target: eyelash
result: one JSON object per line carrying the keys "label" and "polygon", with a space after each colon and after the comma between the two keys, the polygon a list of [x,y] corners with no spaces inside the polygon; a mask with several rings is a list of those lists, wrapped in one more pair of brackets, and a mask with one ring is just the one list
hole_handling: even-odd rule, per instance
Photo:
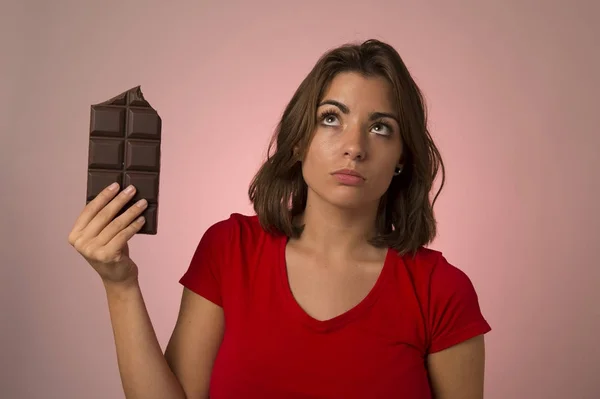
{"label": "eyelash", "polygon": [[[333,116],[339,119],[339,115],[340,116],[338,112],[334,110],[326,110],[321,113],[318,120],[322,122],[325,119],[331,116]],[[376,121],[375,123],[384,127],[387,128],[390,133],[390,135],[393,131],[393,130],[392,126],[385,122],[381,121]],[[387,135],[382,135],[385,136],[389,136]]]}

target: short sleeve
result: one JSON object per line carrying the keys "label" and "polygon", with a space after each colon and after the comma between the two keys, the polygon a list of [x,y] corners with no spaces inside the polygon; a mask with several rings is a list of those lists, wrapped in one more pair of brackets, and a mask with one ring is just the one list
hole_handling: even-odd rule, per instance
{"label": "short sleeve", "polygon": [[220,306],[223,306],[222,289],[222,279],[223,269],[228,261],[227,256],[231,235],[230,220],[224,220],[214,224],[207,229],[196,248],[187,270],[179,281],[183,286],[203,297]]}
{"label": "short sleeve", "polygon": [[445,349],[474,337],[491,331],[491,327],[482,314],[477,294],[471,281],[467,275],[459,269],[448,263],[442,255],[432,271],[429,290],[430,297],[428,321],[430,332],[429,353],[437,352]]}

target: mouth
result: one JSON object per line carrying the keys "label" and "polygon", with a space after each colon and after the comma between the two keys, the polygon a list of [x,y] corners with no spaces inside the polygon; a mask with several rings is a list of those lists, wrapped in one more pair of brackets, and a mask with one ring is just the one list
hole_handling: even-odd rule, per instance
{"label": "mouth", "polygon": [[332,173],[332,174],[337,175],[345,175],[358,177],[364,180],[366,178],[363,178],[365,177],[355,170],[351,169],[341,169]]}
{"label": "mouth", "polygon": [[350,169],[339,169],[331,174],[342,184],[355,186],[364,183],[365,177],[358,172],[354,170]]}

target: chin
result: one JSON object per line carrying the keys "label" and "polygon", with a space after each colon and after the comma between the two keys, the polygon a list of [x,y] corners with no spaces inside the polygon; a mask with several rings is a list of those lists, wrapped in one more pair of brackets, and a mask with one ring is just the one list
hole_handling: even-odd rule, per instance
{"label": "chin", "polygon": [[343,190],[333,190],[334,192],[330,192],[319,196],[332,205],[341,209],[350,209],[354,210],[363,208],[368,208],[374,205],[376,206],[379,202],[379,198],[372,198],[372,196],[365,196],[363,190],[357,190],[354,188],[343,188]]}

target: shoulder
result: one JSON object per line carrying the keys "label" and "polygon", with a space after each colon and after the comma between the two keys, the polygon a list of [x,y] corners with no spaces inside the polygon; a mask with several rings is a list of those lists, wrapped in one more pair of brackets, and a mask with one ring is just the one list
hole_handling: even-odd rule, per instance
{"label": "shoulder", "polygon": [[251,252],[263,246],[265,242],[273,240],[274,236],[266,231],[259,222],[258,216],[254,215],[246,215],[239,213],[231,213],[229,217],[215,222],[207,228],[200,240],[199,247],[211,247],[211,251],[223,252],[224,260],[238,254]]}
{"label": "shoulder", "polygon": [[232,213],[228,218],[216,221],[207,228],[201,236],[188,267],[179,282],[189,289],[219,305],[223,305],[228,293],[232,292],[230,288],[232,282],[240,276],[248,275],[241,268],[248,267],[246,260],[251,258],[260,250],[259,241],[266,241],[268,234],[262,228],[256,216],[250,216],[237,213]]}
{"label": "shoulder", "polygon": [[472,289],[471,279],[463,270],[451,263],[441,251],[429,248],[421,247],[414,256],[408,254],[403,256],[402,259],[408,271],[415,283],[426,286],[427,288],[437,290],[430,294],[441,293],[452,293],[453,291],[470,290]]}
{"label": "shoulder", "polygon": [[209,239],[215,242],[226,242],[230,243],[234,241],[240,242],[241,241],[247,242],[248,241],[259,239],[264,235],[268,234],[262,227],[256,215],[246,215],[238,213],[231,213],[229,217],[225,219],[219,220],[210,225],[203,235],[202,239]]}
{"label": "shoulder", "polygon": [[427,331],[428,352],[437,352],[478,335],[487,333],[491,328],[481,312],[478,295],[472,282],[468,275],[463,271],[449,262],[441,251],[423,248],[414,256],[407,255],[403,257],[406,268],[411,277],[425,320]]}

